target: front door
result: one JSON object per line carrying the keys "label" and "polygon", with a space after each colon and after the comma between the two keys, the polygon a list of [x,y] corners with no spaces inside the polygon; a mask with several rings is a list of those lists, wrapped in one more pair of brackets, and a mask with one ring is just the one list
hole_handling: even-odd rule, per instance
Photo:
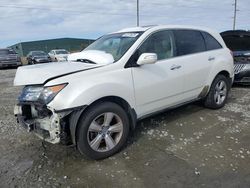
{"label": "front door", "polygon": [[183,100],[182,96],[183,84],[184,81],[183,76],[183,71],[182,66],[174,57],[176,53],[175,50],[175,45],[173,33],[172,31],[167,30],[165,31],[160,31],[153,34],[141,45],[137,52],[139,57],[142,53],[156,53],[158,57],[158,61],[154,64],[142,65],[140,67],[136,67],[132,68],[132,72],[134,81],[135,94],[138,116],[140,117],[179,103]]}

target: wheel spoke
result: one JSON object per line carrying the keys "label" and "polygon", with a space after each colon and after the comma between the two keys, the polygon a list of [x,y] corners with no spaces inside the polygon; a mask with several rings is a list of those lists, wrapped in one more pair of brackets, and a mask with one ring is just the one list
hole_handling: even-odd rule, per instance
{"label": "wheel spoke", "polygon": [[218,103],[220,103],[220,98],[221,98],[219,94],[217,94],[216,101]]}
{"label": "wheel spoke", "polygon": [[90,142],[90,146],[93,148],[91,149],[98,150],[99,147],[102,140],[102,136],[103,135],[99,134]]}
{"label": "wheel spoke", "polygon": [[105,126],[109,126],[112,120],[113,120],[114,114],[110,112],[108,112],[104,114],[104,121],[103,125]]}
{"label": "wheel spoke", "polygon": [[225,85],[224,81],[221,81],[219,85],[220,90],[222,90],[225,86]]}
{"label": "wheel spoke", "polygon": [[108,131],[113,132],[118,132],[118,133],[122,131],[123,127],[122,126],[122,122],[121,124],[120,122],[116,124],[111,126],[110,127],[108,130]]}
{"label": "wheel spoke", "polygon": [[214,98],[215,100],[215,102],[217,102],[218,94],[218,92],[215,92]]}
{"label": "wheel spoke", "polygon": [[215,88],[215,91],[220,91],[219,83],[218,83]]}
{"label": "wheel spoke", "polygon": [[222,90],[221,92],[220,90],[220,95],[223,96],[227,95],[226,94],[226,90]]}
{"label": "wheel spoke", "polygon": [[222,104],[223,102],[223,97],[221,95],[219,98],[219,104]]}
{"label": "wheel spoke", "polygon": [[112,137],[108,134],[105,136],[105,141],[106,145],[109,150],[113,148],[113,146],[114,148],[116,144]]}
{"label": "wheel spoke", "polygon": [[100,132],[102,129],[100,125],[95,121],[93,121],[90,126],[89,129],[90,132]]}

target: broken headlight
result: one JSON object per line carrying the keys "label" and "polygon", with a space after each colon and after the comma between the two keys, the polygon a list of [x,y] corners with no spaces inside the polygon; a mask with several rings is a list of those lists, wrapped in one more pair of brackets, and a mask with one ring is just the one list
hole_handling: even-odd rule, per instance
{"label": "broken headlight", "polygon": [[67,85],[68,84],[59,84],[61,85],[49,86],[44,87],[42,86],[28,86],[24,87],[24,88],[20,96],[19,97],[19,101],[26,102],[39,102],[47,104]]}

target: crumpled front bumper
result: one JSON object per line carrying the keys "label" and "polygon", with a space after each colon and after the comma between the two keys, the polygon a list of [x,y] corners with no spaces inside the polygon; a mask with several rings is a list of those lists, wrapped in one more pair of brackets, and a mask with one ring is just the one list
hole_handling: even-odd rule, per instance
{"label": "crumpled front bumper", "polygon": [[21,125],[29,132],[33,132],[40,138],[44,140],[53,144],[56,144],[61,142],[65,140],[69,134],[68,133],[66,134],[65,126],[66,122],[65,118],[63,118],[69,114],[69,112],[55,113],[54,110],[48,108],[48,107],[44,106],[40,106],[36,104],[19,104],[15,106],[14,113],[17,119],[17,122]]}

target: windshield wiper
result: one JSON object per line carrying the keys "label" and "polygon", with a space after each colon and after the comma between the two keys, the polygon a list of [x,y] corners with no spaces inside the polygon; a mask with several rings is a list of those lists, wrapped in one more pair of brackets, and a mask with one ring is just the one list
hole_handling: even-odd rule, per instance
{"label": "windshield wiper", "polygon": [[90,60],[86,59],[77,59],[76,62],[80,62],[92,64],[98,64]]}

